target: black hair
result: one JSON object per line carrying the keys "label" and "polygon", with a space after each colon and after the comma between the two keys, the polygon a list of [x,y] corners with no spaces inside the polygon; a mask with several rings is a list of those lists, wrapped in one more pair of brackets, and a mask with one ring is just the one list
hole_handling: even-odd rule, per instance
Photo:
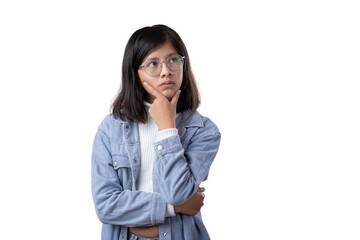
{"label": "black hair", "polygon": [[194,76],[191,69],[189,57],[185,45],[179,35],[172,29],[164,25],[153,25],[155,26],[141,28],[133,33],[128,42],[125,49],[122,65],[122,78],[121,87],[112,106],[112,112],[114,116],[132,122],[140,122],[145,123],[147,119],[147,112],[144,103],[148,94],[142,86],[138,73],[138,69],[146,57],[154,50],[169,41],[180,56],[185,56],[183,68],[183,78],[180,97],[177,103],[177,114],[186,110],[194,112],[200,104],[200,97]]}

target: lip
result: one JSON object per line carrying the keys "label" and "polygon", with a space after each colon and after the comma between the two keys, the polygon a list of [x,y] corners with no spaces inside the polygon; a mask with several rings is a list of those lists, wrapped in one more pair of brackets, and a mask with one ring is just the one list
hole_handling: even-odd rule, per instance
{"label": "lip", "polygon": [[167,81],[163,83],[159,86],[164,87],[170,87],[174,85],[174,83],[169,81]]}

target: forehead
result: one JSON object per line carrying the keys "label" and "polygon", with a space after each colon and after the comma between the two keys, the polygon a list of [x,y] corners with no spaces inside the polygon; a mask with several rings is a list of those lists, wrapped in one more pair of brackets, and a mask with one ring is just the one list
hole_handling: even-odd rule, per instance
{"label": "forehead", "polygon": [[160,58],[165,58],[170,55],[172,54],[176,54],[177,52],[174,47],[171,43],[171,42],[168,41],[161,45],[159,47],[152,51],[150,53],[145,59],[157,58],[162,59]]}

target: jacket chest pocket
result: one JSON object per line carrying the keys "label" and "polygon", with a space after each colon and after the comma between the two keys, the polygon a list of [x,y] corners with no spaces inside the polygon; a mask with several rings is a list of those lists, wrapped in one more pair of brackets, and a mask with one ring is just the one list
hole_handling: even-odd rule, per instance
{"label": "jacket chest pocket", "polygon": [[123,190],[131,190],[132,188],[132,175],[131,166],[128,158],[124,156],[113,155],[112,157],[113,163],[113,167],[116,172],[119,179],[120,183],[123,188]]}

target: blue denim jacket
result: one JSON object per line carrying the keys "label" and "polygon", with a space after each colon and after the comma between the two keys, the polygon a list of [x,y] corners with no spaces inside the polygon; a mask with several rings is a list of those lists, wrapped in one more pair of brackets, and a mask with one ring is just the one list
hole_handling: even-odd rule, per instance
{"label": "blue denim jacket", "polygon": [[176,126],[178,130],[178,135],[169,137],[154,143],[155,157],[153,172],[153,193],[137,191],[135,187],[139,174],[141,161],[139,136],[137,123],[124,121],[109,114],[100,125],[93,144],[92,161],[92,194],[98,219],[103,223],[102,230],[102,240],[125,240],[127,235],[127,227],[159,225],[159,240],[200,240],[211,239],[202,221],[200,212],[193,216],[178,214],[173,217],[165,217],[167,203],[175,206],[185,202],[194,194],[201,182],[207,179],[210,167],[217,153],[220,142],[220,133],[216,125],[209,119],[196,112],[192,114],[186,110],[176,118]]}

